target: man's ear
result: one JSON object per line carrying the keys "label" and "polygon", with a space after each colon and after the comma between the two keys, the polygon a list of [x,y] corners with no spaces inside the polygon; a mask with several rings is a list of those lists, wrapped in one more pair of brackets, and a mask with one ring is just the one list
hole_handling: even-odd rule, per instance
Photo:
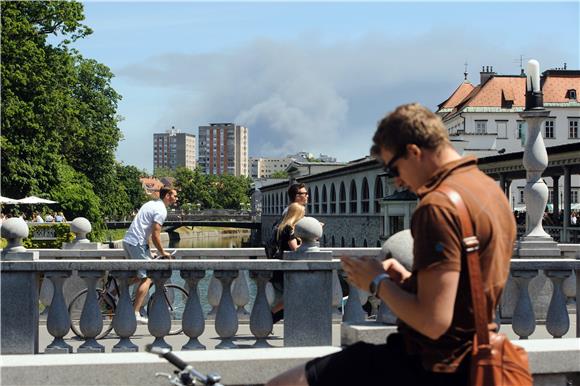
{"label": "man's ear", "polygon": [[407,147],[407,154],[417,158],[420,158],[422,154],[422,151],[420,147],[419,147],[415,144],[407,144],[406,149]]}

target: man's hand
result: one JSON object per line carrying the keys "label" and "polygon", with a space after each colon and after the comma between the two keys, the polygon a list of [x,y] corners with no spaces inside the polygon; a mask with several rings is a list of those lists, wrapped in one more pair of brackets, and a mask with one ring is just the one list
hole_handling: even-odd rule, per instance
{"label": "man's hand", "polygon": [[408,271],[403,265],[393,258],[389,258],[382,262],[382,266],[384,270],[390,277],[393,281],[399,284],[403,282],[411,276],[411,272]]}
{"label": "man's hand", "polygon": [[380,262],[374,258],[368,257],[363,257],[359,258],[353,257],[342,256],[341,259],[343,269],[347,275],[348,281],[357,287],[365,291],[369,291],[369,287],[371,282],[378,274],[386,272]]}

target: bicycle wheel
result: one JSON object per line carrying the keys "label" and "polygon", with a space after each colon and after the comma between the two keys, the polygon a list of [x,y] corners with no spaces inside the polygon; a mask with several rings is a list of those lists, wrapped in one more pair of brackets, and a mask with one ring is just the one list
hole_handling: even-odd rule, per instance
{"label": "bicycle wheel", "polygon": [[[100,339],[108,335],[113,328],[112,320],[115,314],[116,304],[114,299],[107,293],[106,293],[101,289],[97,289],[96,292],[98,306],[101,311],[103,318],[103,328],[100,334],[96,335],[96,339]],[[71,302],[68,308],[71,324],[71,328],[74,334],[83,340],[85,337],[82,333],[80,327],[80,320],[83,307],[85,303],[88,290],[84,289],[75,296]]]}
{"label": "bicycle wheel", "polygon": [[[182,333],[182,318],[188,296],[188,292],[183,288],[175,284],[165,284],[165,295],[164,299],[167,303],[167,304],[171,318],[171,329],[168,335],[176,335]],[[149,310],[154,300],[154,296],[151,296],[148,302],[147,309],[147,314],[149,314]]]}

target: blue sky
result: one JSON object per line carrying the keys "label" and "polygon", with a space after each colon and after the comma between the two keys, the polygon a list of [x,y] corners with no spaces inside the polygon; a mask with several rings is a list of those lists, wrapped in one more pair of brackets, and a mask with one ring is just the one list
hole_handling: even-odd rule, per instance
{"label": "blue sky", "polygon": [[330,154],[345,162],[367,154],[377,121],[399,104],[416,101],[434,109],[463,81],[464,63],[468,63],[468,80],[478,85],[481,66],[491,66],[500,74],[519,74],[519,57],[539,59],[542,70],[567,64],[569,69],[579,69],[580,10],[578,2],[364,2],[315,3],[307,2],[85,2],[85,23],[94,30],[93,34],[75,44],[82,54],[110,67],[115,75],[113,86],[123,97],[117,112],[125,119],[119,124],[124,136],[116,155],[120,161],[151,171],[153,134],[173,127],[197,135],[197,127],[212,122],[232,121],[250,128],[250,156],[281,156],[299,151]]}

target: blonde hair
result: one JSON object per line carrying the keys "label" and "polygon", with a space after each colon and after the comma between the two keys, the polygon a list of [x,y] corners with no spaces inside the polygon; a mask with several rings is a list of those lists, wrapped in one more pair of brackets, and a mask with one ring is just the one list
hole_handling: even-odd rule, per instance
{"label": "blonde hair", "polygon": [[298,203],[293,203],[288,206],[288,209],[286,214],[280,223],[278,227],[277,233],[278,237],[279,237],[286,226],[290,226],[293,230],[296,223],[305,216],[305,210],[304,206]]}

